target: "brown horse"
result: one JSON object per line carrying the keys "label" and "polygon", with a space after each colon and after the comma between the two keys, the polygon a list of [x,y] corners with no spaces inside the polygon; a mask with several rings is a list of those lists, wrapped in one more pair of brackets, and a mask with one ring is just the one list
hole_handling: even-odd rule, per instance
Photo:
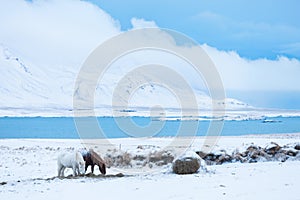
{"label": "brown horse", "polygon": [[91,148],[88,152],[84,153],[83,154],[83,158],[85,162],[85,172],[90,164],[91,166],[91,172],[94,173],[94,167],[95,165],[99,167],[100,172],[105,175],[106,173],[106,168],[105,161],[92,149]]}

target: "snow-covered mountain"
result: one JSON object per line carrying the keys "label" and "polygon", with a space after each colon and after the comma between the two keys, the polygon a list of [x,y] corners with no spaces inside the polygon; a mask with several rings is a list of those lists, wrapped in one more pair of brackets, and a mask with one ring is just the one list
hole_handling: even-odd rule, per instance
{"label": "snow-covered mountain", "polygon": [[[0,45],[0,115],[3,116],[59,116],[72,115],[73,101],[73,94],[75,82],[81,65],[76,66],[49,66],[46,64],[42,66],[36,64],[32,61],[19,55],[16,51],[10,49],[4,45]],[[131,99],[129,107],[134,111],[145,110],[154,105],[160,105],[168,110],[178,110],[180,106],[172,94],[164,88],[153,84],[149,84],[140,87],[137,89]],[[114,89],[118,83],[119,78],[118,73],[123,70],[120,66],[115,69],[108,72],[104,78],[106,81],[100,82],[95,91],[95,106],[98,115],[109,115],[112,102],[112,96]],[[212,101],[210,97],[203,92],[195,89],[195,92],[198,104],[200,110],[210,110],[212,106]],[[217,104],[226,104],[226,109],[235,110],[242,110],[253,108],[247,104],[237,100],[228,98],[223,101],[217,102]],[[180,87],[175,84],[171,87]],[[143,75],[149,79],[146,74]]]}

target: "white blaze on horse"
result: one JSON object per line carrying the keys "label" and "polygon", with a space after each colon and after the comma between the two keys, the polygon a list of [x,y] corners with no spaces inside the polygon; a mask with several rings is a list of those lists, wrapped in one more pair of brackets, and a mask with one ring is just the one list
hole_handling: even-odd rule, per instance
{"label": "white blaze on horse", "polygon": [[73,176],[86,173],[85,172],[85,162],[80,152],[76,151],[77,152],[67,153],[63,153],[58,156],[57,165],[58,163],[58,176],[64,176],[64,170],[67,168],[72,168],[73,172]]}

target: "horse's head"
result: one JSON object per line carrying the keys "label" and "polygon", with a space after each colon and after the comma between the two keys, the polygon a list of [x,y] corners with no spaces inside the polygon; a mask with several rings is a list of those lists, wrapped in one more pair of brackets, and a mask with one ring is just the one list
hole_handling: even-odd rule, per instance
{"label": "horse's head", "polygon": [[78,164],[79,172],[81,174],[85,174],[85,162],[82,155],[80,154],[82,153],[76,152],[76,160]]}
{"label": "horse's head", "polygon": [[85,161],[79,161],[78,165],[79,163],[79,173],[81,174],[85,174]]}
{"label": "horse's head", "polygon": [[106,173],[106,167],[104,162],[100,164],[99,167],[100,172],[105,175]]}

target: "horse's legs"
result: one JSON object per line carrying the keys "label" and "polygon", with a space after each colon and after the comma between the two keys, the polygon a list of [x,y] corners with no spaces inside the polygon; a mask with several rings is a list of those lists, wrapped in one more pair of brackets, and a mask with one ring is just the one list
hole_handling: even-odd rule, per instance
{"label": "horse's legs", "polygon": [[77,174],[80,175],[81,175],[79,170],[79,166],[77,166],[76,170],[77,168]]}
{"label": "horse's legs", "polygon": [[89,164],[85,164],[85,173],[87,171],[88,165]]}
{"label": "horse's legs", "polygon": [[62,165],[58,165],[58,177],[62,176],[61,175],[61,171],[63,167]]}
{"label": "horse's legs", "polygon": [[101,172],[102,175],[102,171],[99,164],[96,165],[98,166],[100,172]]}
{"label": "horse's legs", "polygon": [[62,176],[60,175],[61,173],[61,168],[59,169],[58,170],[58,177]]}
{"label": "horse's legs", "polygon": [[77,170],[79,168],[75,165],[72,166],[73,172],[73,176],[77,176]]}
{"label": "horse's legs", "polygon": [[92,164],[91,167],[91,172],[94,173],[94,164]]}
{"label": "horse's legs", "polygon": [[104,174],[105,176],[106,172],[105,165],[103,164],[102,164],[98,165],[98,166],[101,173],[102,174]]}
{"label": "horse's legs", "polygon": [[64,172],[66,168],[67,167],[62,166],[61,173],[60,173],[63,178],[64,176]]}
{"label": "horse's legs", "polygon": [[61,166],[58,166],[57,172],[57,176],[60,176]]}
{"label": "horse's legs", "polygon": [[76,176],[76,167],[71,168],[73,169],[73,176]]}

